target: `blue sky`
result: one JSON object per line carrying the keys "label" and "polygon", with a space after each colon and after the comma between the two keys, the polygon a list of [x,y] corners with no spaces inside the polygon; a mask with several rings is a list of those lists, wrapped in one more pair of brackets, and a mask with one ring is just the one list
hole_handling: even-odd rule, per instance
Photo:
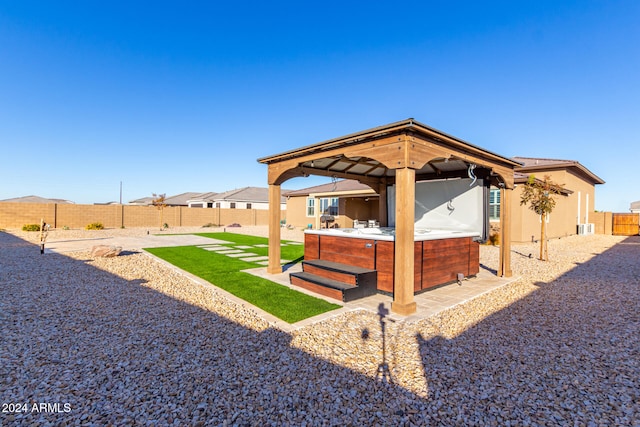
{"label": "blue sky", "polygon": [[[188,191],[223,191],[246,186],[266,186],[266,167],[255,159],[410,117],[501,155],[577,160],[607,182],[596,189],[596,210],[627,212],[632,201],[640,200],[635,170],[640,154],[640,1],[527,1],[305,2],[27,1],[0,0],[0,199],[31,195],[69,199],[79,203],[118,201],[122,181],[124,202],[156,193],[172,195]],[[288,180],[283,188],[302,188],[322,182],[319,178]]]}

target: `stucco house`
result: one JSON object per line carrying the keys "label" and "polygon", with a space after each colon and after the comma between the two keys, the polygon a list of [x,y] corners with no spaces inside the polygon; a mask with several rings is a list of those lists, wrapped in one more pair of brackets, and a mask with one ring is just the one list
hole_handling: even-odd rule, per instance
{"label": "stucco house", "polygon": [[[516,168],[514,176],[516,185],[511,206],[512,223],[511,236],[513,242],[527,242],[540,239],[540,218],[526,206],[519,205],[523,186],[532,174],[541,180],[547,174],[556,183],[563,185],[563,189],[560,195],[556,196],[556,207],[547,219],[547,234],[549,238],[558,238],[578,234],[591,234],[595,230],[588,217],[594,211],[595,199],[595,186],[605,182],[578,161],[524,157],[514,157],[522,166]],[[346,228],[362,222],[376,221],[379,210],[380,197],[369,187],[354,180],[341,180],[339,181],[289,192],[287,196],[287,223],[297,227],[311,227],[315,229],[327,226]],[[490,222],[495,233],[499,228],[501,202],[500,197],[500,189],[494,187],[490,190],[489,201]],[[324,214],[333,216],[333,222],[327,224],[320,220]]]}
{"label": "stucco house", "polygon": [[[555,197],[556,205],[552,213],[547,218],[547,238],[558,238],[578,234],[594,234],[594,226],[589,217],[594,212],[595,200],[595,186],[606,182],[577,161],[569,160],[522,157],[512,158],[524,165],[516,169],[515,183],[519,185],[514,189],[514,199],[520,201],[523,186],[531,175],[541,179],[546,175],[550,176],[552,181],[563,186],[563,193]],[[541,218],[526,206],[521,206],[519,202],[512,205],[512,232],[511,236],[513,242],[525,242],[539,239]]]}
{"label": "stucco house", "polygon": [[640,201],[634,201],[636,202],[632,202],[630,206],[630,212],[633,213],[639,213],[640,215]]}
{"label": "stucco house", "polygon": [[[167,206],[188,206],[188,200],[204,193],[196,192],[184,192],[176,195],[165,197],[164,204]],[[153,204],[154,197],[150,196],[129,201],[129,205],[148,206]]]}
{"label": "stucco house", "polygon": [[[204,193],[190,199],[187,203],[189,207],[213,208],[244,209],[269,210],[269,199],[268,188],[258,187],[245,187],[220,193]],[[286,190],[281,197],[281,210],[286,209]]]}
{"label": "stucco house", "polygon": [[[339,180],[303,189],[290,191],[287,195],[286,200],[287,224],[297,227],[304,227],[318,229],[324,226],[346,228],[353,227],[355,221],[377,220],[379,209],[379,195],[370,187],[355,180]],[[331,216],[333,221],[325,222],[321,221],[323,216]]]}
{"label": "stucco house", "polygon": [[210,208],[215,207],[215,197],[220,193],[210,192],[205,193],[200,193],[194,194],[185,201],[185,205],[191,208]]}
{"label": "stucco house", "polygon": [[[193,208],[215,208],[238,209],[247,209],[268,210],[269,203],[268,198],[268,189],[260,187],[243,187],[243,188],[231,190],[222,193],[208,192],[187,192],[172,196],[166,197],[164,203],[168,206],[183,206]],[[146,206],[152,204],[153,197],[145,197],[128,202],[129,204]],[[286,209],[286,196],[287,192],[284,190],[281,203],[282,210]]]}

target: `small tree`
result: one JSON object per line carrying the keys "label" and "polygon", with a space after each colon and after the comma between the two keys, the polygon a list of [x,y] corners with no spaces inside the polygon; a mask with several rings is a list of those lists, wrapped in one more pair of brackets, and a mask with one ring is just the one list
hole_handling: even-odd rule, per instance
{"label": "small tree", "polygon": [[520,204],[524,205],[528,204],[530,209],[540,215],[541,221],[540,255],[539,260],[548,261],[548,253],[546,233],[546,218],[554,209],[556,202],[553,196],[561,192],[563,185],[555,184],[547,174],[542,181],[535,179],[535,175],[530,175],[522,193]]}
{"label": "small tree", "polygon": [[160,220],[159,225],[161,230],[163,229],[162,224],[163,226],[163,210],[166,205],[165,201],[166,199],[166,193],[162,194],[157,194],[153,193],[152,196],[153,197],[152,201],[152,205],[156,207],[159,211],[159,216]]}

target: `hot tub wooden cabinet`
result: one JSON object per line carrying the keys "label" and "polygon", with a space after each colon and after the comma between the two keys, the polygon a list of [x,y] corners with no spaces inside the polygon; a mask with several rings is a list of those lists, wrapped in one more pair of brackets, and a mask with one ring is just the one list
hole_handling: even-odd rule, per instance
{"label": "hot tub wooden cabinet", "polygon": [[[320,260],[330,263],[335,263],[334,268],[343,265],[368,269],[377,273],[376,291],[392,293],[394,288],[394,269],[395,241],[393,229],[338,229],[336,230],[310,230],[305,233],[305,249],[303,267],[305,262],[310,263],[314,260]],[[415,268],[414,273],[414,293],[458,280],[458,274],[462,274],[466,277],[476,275],[479,271],[479,243],[473,240],[478,234],[462,232],[438,230],[416,230],[414,245]]]}

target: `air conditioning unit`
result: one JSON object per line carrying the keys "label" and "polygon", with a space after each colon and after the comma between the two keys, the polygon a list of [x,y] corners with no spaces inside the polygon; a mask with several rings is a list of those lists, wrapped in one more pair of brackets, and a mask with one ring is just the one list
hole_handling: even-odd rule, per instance
{"label": "air conditioning unit", "polygon": [[594,234],[594,228],[595,228],[593,223],[590,223],[586,224],[579,224],[578,227],[578,234],[581,235],[589,235]]}

